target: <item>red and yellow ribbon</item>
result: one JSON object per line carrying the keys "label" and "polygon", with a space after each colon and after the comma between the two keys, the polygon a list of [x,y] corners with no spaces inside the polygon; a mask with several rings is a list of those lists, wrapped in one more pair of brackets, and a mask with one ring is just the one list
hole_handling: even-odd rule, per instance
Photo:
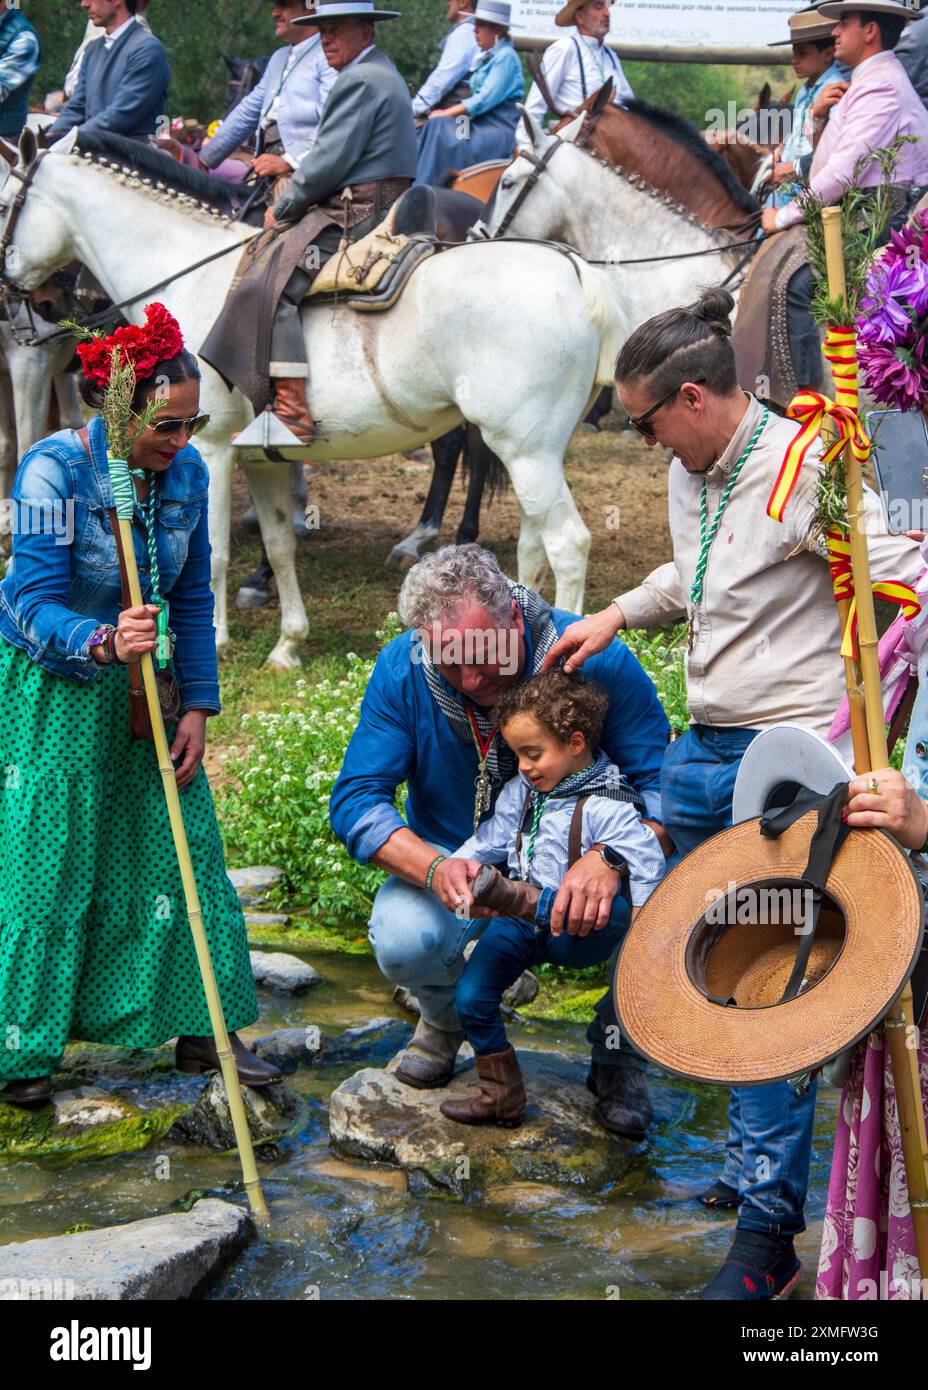
{"label": "red and yellow ribbon", "polygon": [[[830,528],[826,534],[828,558],[836,601],[851,600],[847,623],[842,637],[841,656],[857,659],[858,655],[856,602],[850,556],[850,544],[847,531]],[[906,619],[910,620],[920,611],[921,605],[911,587],[898,581],[878,581],[871,586],[873,594],[900,607]]]}
{"label": "red and yellow ribbon", "polygon": [[831,364],[836,388],[836,401],[816,391],[806,390],[796,394],[787,409],[787,416],[800,424],[800,429],[788,450],[768,500],[767,512],[775,521],[781,521],[810,447],[819,437],[824,419],[830,419],[837,437],[824,451],[821,462],[827,467],[848,445],[862,464],[869,457],[871,448],[868,436],[856,413],[858,398],[858,372],[853,329],[829,328],[826,333],[825,355]]}

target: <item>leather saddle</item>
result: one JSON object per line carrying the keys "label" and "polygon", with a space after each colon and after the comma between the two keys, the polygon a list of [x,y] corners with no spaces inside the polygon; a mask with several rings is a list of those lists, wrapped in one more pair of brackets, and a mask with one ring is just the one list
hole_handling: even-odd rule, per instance
{"label": "leather saddle", "polygon": [[359,312],[383,312],[396,304],[414,272],[420,264],[441,249],[436,236],[437,217],[434,194],[431,188],[419,185],[405,193],[390,210],[383,222],[355,242],[343,241],[315,277],[304,302],[340,302]]}

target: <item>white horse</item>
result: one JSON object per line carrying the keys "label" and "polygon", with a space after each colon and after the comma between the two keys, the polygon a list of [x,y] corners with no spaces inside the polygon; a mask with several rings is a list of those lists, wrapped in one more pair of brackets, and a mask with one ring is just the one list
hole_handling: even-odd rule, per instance
{"label": "white horse", "polygon": [[[581,612],[590,536],[563,477],[563,457],[569,438],[596,388],[610,380],[619,342],[627,330],[604,274],[543,245],[473,243],[454,248],[423,262],[394,309],[374,315],[315,305],[303,311],[310,366],[309,397],[322,434],[305,453],[312,459],[363,459],[412,449],[468,419],[506,466],[520,505],[519,578],[537,586],[547,559],[555,575],[557,605]],[[195,199],[151,186],[117,160],[78,153],[74,132],[43,156],[30,174],[37,151],[28,131],[21,138],[18,167],[0,187],[0,224],[7,232],[14,191],[26,175],[32,180],[11,239],[15,284],[29,290],[71,259],[85,264],[130,321],[142,322],[144,304],[157,297],[177,316],[191,350],[199,349],[224,302],[239,256],[236,250],[186,275],[193,262],[241,243],[254,229],[230,221]],[[229,438],[254,418],[250,403],[203,363],[202,406],[212,421],[197,441],[210,470],[210,509],[217,638],[220,648],[228,642],[226,594],[234,449]],[[245,454],[245,466],[281,603],[281,636],[268,661],[283,666],[298,664],[298,647],[309,628],[296,581],[287,466]],[[178,278],[154,295],[147,289],[172,274]]]}
{"label": "white horse", "polygon": [[[739,238],[698,222],[679,202],[638,175],[615,168],[575,144],[587,115],[583,113],[551,137],[526,115],[526,121],[532,142],[532,161],[519,156],[501,176],[486,227],[492,237],[504,223],[507,234],[566,242],[587,260],[606,265],[628,331],[658,313],[693,299],[700,287],[721,282],[735,268],[740,251],[723,249]],[[545,161],[539,174],[536,161]],[[737,287],[730,288],[737,301]]]}

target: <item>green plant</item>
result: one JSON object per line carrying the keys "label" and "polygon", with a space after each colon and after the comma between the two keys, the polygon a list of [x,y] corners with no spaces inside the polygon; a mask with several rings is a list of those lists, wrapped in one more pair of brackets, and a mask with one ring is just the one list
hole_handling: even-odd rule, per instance
{"label": "green plant", "polygon": [[680,733],[690,726],[690,718],[686,698],[685,650],[687,628],[681,624],[671,628],[662,628],[655,632],[638,629],[623,633],[622,640],[636,656],[656,686],[658,696],[673,730]]}

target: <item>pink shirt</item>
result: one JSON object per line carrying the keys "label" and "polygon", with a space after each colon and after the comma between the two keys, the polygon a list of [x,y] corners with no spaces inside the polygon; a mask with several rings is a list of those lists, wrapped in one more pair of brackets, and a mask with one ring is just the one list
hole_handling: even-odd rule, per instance
{"label": "pink shirt", "polygon": [[[867,150],[886,148],[898,134],[916,135],[919,141],[902,147],[893,181],[897,183],[928,184],[928,113],[895,53],[887,51],[872,56],[853,70],[849,89],[831,110],[830,118],[816,148],[811,166],[810,187],[826,205],[835,205],[852,179],[856,162]],[[779,209],[776,223],[781,229],[803,221],[803,215],[796,199]],[[863,186],[876,186],[880,181],[880,165],[874,160],[866,168],[860,180]]]}

